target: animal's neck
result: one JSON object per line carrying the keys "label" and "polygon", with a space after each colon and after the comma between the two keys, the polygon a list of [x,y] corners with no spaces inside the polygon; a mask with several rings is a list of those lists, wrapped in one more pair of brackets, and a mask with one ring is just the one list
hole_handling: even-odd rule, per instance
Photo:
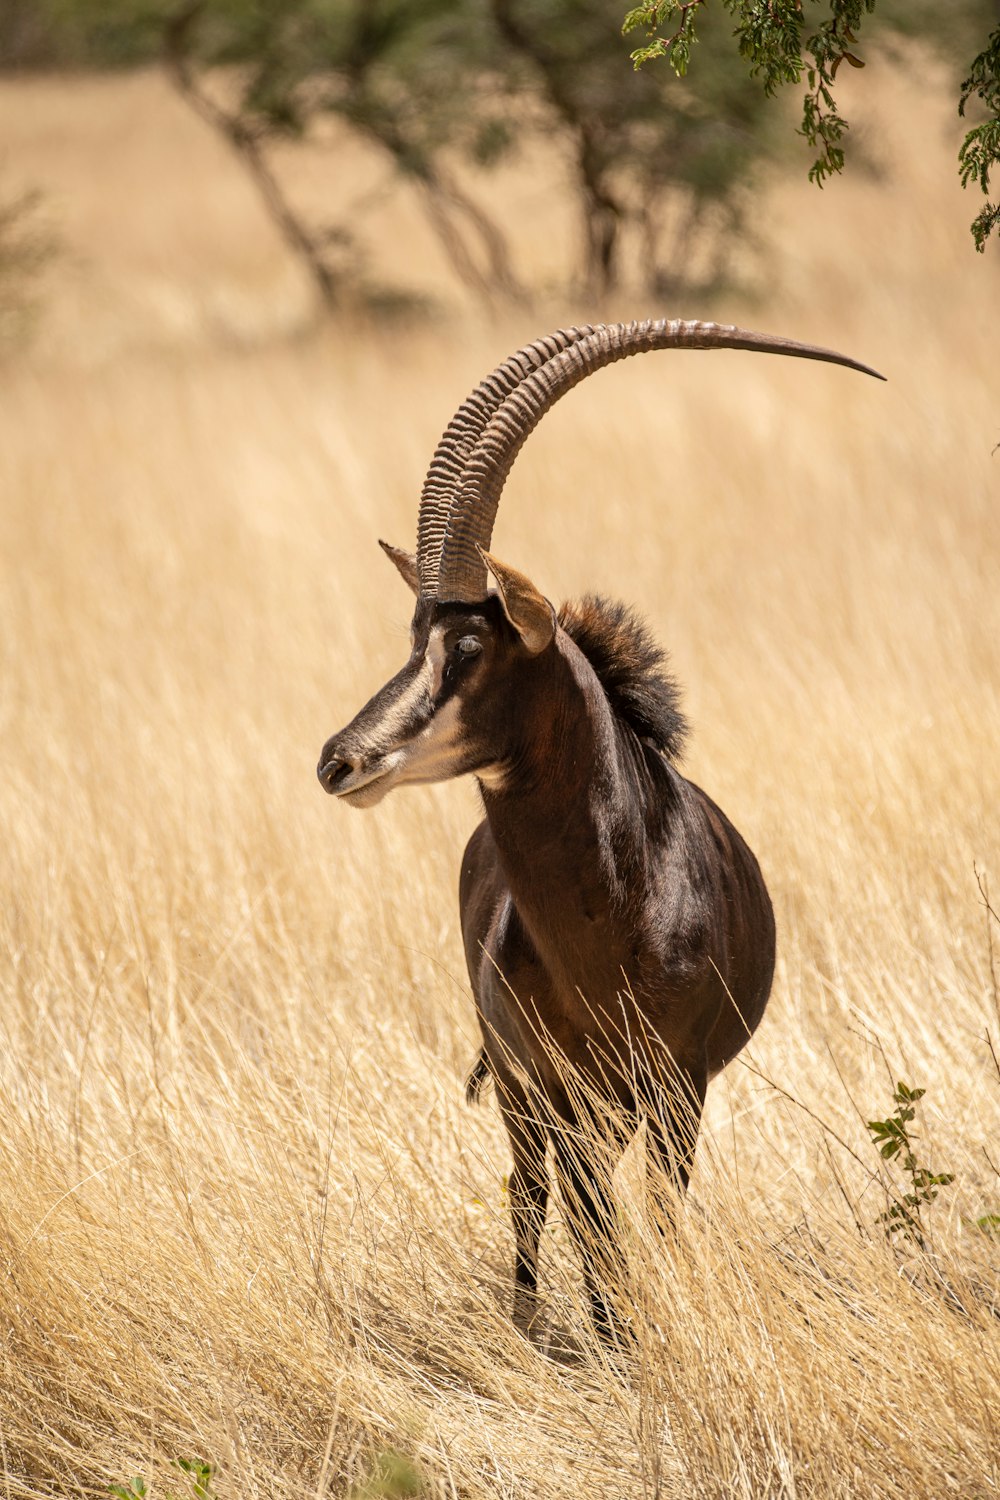
{"label": "animal's neck", "polygon": [[643,883],[647,778],[643,751],[616,722],[594,671],[573,642],[560,631],[556,651],[525,688],[500,777],[482,787],[486,813],[514,900],[535,944],[551,965],[581,976],[599,957],[601,967],[619,967],[621,957],[609,951],[610,934],[621,934],[627,912]]}

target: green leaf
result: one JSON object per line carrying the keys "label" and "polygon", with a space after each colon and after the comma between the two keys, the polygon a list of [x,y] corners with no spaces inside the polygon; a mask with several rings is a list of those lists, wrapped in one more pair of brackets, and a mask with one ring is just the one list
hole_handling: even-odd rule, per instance
{"label": "green leaf", "polygon": [[976,250],[980,253],[984,253],[987,239],[995,228],[1000,224],[1000,204],[992,204],[988,203],[980,212],[970,227]]}
{"label": "green leaf", "polygon": [[214,1500],[211,1488],[211,1483],[214,1471],[212,1465],[200,1459],[189,1460],[176,1457],[172,1462],[174,1466],[188,1477],[191,1482],[196,1500]]}
{"label": "green leaf", "polygon": [[900,1081],[897,1085],[896,1091],[894,1097],[897,1103],[901,1103],[913,1101],[919,1101],[924,1095],[926,1091],[924,1088],[912,1089],[908,1087],[905,1083]]}

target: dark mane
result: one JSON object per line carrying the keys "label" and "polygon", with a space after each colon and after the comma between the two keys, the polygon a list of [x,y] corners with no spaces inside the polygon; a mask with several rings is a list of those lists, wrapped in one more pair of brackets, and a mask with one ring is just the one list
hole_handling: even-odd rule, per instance
{"label": "dark mane", "polygon": [[679,688],[667,668],[667,657],[636,613],[628,605],[587,594],[582,600],[565,602],[558,612],[558,622],[589,661],[601,683],[614,713],[642,740],[651,744],[672,760],[680,756],[687,733],[687,723],[681,711]]}

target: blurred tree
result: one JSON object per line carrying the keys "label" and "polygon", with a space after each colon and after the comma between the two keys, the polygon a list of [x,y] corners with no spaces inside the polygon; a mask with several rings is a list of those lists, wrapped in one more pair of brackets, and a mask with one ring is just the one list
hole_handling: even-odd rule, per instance
{"label": "blurred tree", "polygon": [[[783,84],[806,82],[799,131],[817,154],[808,175],[818,185],[844,167],[843,138],[849,126],[838,110],[833,91],[837,73],[843,63],[858,69],[865,65],[857,50],[862,21],[875,11],[877,0],[823,0],[824,19],[808,19],[801,0],[721,0],[735,22],[736,47],[750,76],[761,76],[765,95],[771,95]],[[908,7],[895,0],[885,0],[881,12],[890,24],[944,41],[947,30],[962,29],[971,9],[981,13],[980,40],[989,26],[986,44],[976,54],[960,87],[958,111],[963,117],[971,100],[981,119],[967,132],[958,154],[962,185],[977,182],[986,197],[990,191],[990,173],[1000,162],[1000,11],[995,0],[944,6],[917,0]],[[635,68],[654,58],[667,57],[678,78],[685,78],[705,15],[707,0],[646,0],[625,15],[623,32],[645,29],[648,40],[631,54]],[[1000,204],[987,202],[970,227],[977,251],[983,252],[987,238],[1000,221]]]}
{"label": "blurred tree", "polygon": [[[716,283],[724,276],[727,254],[742,226],[754,168],[774,142],[763,101],[717,27],[705,30],[705,72],[700,91],[665,88],[658,77],[623,73],[610,6],[603,0],[490,0],[494,21],[512,62],[527,65],[526,83],[539,89],[568,145],[583,227],[584,281],[591,294],[610,292],[621,280],[624,243],[629,230],[637,232],[639,280],[654,293]],[[708,255],[695,253],[699,232],[712,241]],[[664,229],[668,218],[674,230],[668,242]]]}
{"label": "blurred tree", "polygon": [[[505,235],[488,211],[465,190],[445,156],[459,151],[488,160],[484,139],[491,134],[481,99],[482,72],[489,66],[489,17],[482,0],[260,0],[8,0],[9,12],[0,7],[0,66],[132,66],[161,60],[185,98],[238,154],[287,244],[305,264],[323,301],[331,306],[357,294],[360,255],[355,222],[312,225],[290,198],[268,150],[277,140],[301,138],[322,115],[338,116],[381,151],[415,185],[429,219],[458,278],[485,301],[518,300],[527,296],[514,271]],[[505,137],[492,128],[493,157]]]}
{"label": "blurred tree", "polygon": [[[469,16],[448,0],[287,0],[279,7],[262,0],[194,0],[166,17],[163,30],[166,61],[177,86],[207,120],[224,133],[244,159],[288,244],[304,259],[325,302],[335,306],[350,279],[347,260],[354,245],[353,226],[343,224],[315,231],[293,210],[267,160],[266,142],[281,137],[302,137],[319,115],[337,115],[385,154],[418,191],[429,220],[458,278],[485,302],[522,300],[527,296],[514,271],[506,239],[499,225],[463,188],[445,162],[445,149],[470,150],[482,122],[477,96],[485,60],[470,42]],[[211,86],[207,70],[226,66],[229,104]]]}

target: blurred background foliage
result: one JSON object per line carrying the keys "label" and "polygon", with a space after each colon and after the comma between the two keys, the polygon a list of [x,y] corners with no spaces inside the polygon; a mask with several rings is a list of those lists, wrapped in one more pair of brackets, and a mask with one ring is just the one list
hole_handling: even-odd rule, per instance
{"label": "blurred background foliage", "polygon": [[[769,98],[791,83],[800,93],[802,117],[798,132],[817,153],[807,176],[818,186],[845,167],[845,143],[849,125],[836,100],[837,74],[845,61],[850,69],[864,70],[861,33],[880,0],[824,0],[804,8],[801,0],[720,0],[732,25],[732,43]],[[968,62],[959,92],[958,113],[972,116],[959,151],[959,173],[963,188],[975,183],[987,197],[994,168],[1000,167],[1000,27],[999,23],[983,36]],[[698,40],[698,29],[707,0],[644,0],[626,13],[623,31],[646,37],[630,55],[635,67],[665,57],[678,78],[686,77]],[[976,249],[981,253],[992,230],[1000,220],[1000,204],[986,202],[970,228]],[[906,29],[913,35],[919,20],[907,16]],[[934,32],[940,32],[940,17],[931,21]]]}
{"label": "blurred background foliage", "polygon": [[[648,295],[711,294],[732,277],[734,253],[748,245],[747,208],[761,167],[796,148],[786,113],[765,95],[732,42],[732,19],[722,7],[708,7],[699,20],[698,67],[683,80],[664,68],[632,70],[618,0],[282,0],[7,0],[0,12],[0,58],[5,69],[165,67],[187,100],[235,149],[286,241],[308,268],[320,296],[330,308],[355,298],[364,275],[363,225],[357,220],[317,224],[292,204],[269,149],[277,141],[313,138],[325,119],[334,117],[377,149],[413,184],[456,277],[486,305],[527,303],[504,224],[491,210],[487,172],[540,142],[557,140],[577,208],[578,242],[567,249],[566,286],[591,299],[609,295],[627,279]],[[955,0],[946,9],[927,0],[881,0],[870,31],[881,38],[920,37],[959,73],[998,16],[992,0]]]}

